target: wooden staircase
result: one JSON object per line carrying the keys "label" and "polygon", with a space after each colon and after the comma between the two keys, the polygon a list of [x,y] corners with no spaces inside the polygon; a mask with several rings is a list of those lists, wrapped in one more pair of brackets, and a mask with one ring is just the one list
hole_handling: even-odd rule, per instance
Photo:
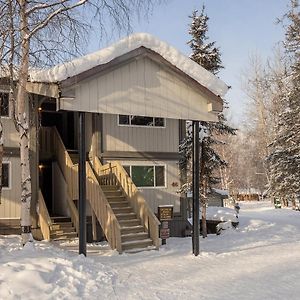
{"label": "wooden staircase", "polygon": [[[96,156],[93,166],[90,162],[86,162],[86,193],[87,199],[93,212],[100,224],[111,248],[117,250],[120,254],[124,251],[129,252],[134,252],[147,249],[158,249],[161,242],[159,236],[159,221],[149,207],[141,192],[136,187],[122,166],[118,163],[102,165]],[[74,203],[74,199],[78,199],[78,157],[77,153],[68,153],[55,127],[51,128],[41,127],[41,141],[44,141],[46,150],[52,152],[57,161],[65,180],[67,188],[67,201],[70,212],[70,219],[50,219],[42,194],[39,194],[39,204],[40,210],[39,217],[41,230],[45,239],[64,239],[76,237],[79,230],[79,222],[78,211]],[[46,148],[51,146],[51,149]]]}
{"label": "wooden staircase", "polygon": [[51,217],[50,235],[50,239],[53,240],[67,240],[72,239],[78,236],[70,217],[66,217],[59,216],[55,217]]}
{"label": "wooden staircase", "polygon": [[119,222],[121,229],[121,240],[122,250],[126,252],[126,251],[136,249],[142,250],[149,249],[153,249],[153,242],[150,238],[148,233],[141,224],[141,219],[137,217],[137,216],[127,199],[122,190],[116,185],[102,185],[101,187],[116,217]]}

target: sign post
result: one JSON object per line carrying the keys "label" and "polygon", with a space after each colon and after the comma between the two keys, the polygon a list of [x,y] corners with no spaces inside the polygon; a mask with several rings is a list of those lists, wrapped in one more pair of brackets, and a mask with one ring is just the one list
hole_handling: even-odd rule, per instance
{"label": "sign post", "polygon": [[169,222],[170,221],[173,219],[173,205],[160,205],[162,206],[158,206],[158,219],[159,219],[161,223],[160,228],[160,237],[162,240],[162,245],[166,244],[166,239],[170,237],[170,233]]}

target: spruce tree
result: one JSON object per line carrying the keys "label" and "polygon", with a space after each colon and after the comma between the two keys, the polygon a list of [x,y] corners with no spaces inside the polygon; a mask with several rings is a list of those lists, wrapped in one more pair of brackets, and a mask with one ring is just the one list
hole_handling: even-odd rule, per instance
{"label": "spruce tree", "polygon": [[290,74],[287,79],[289,86],[288,92],[281,96],[281,101],[283,110],[279,116],[279,120],[276,129],[276,134],[274,139],[270,146],[271,150],[271,154],[268,158],[270,169],[270,194],[278,198],[282,201],[290,199],[300,195],[300,9],[299,2],[295,0],[291,0],[291,7],[289,11],[284,17],[290,22],[286,29],[286,37],[284,45],[287,54],[290,58],[291,65],[290,68]]}
{"label": "spruce tree", "polygon": [[190,27],[189,33],[192,38],[188,43],[191,47],[192,51],[190,58],[197,63],[214,74],[216,74],[223,68],[221,60],[221,56],[219,48],[215,47],[215,42],[209,42],[207,36],[208,28],[208,24],[209,18],[205,12],[205,7],[203,4],[202,10],[199,16],[197,15],[198,11],[195,9],[190,17],[192,20]]}
{"label": "spruce tree", "polygon": [[[219,122],[200,122],[200,131],[199,136],[201,148],[201,157],[200,168],[201,172],[200,179],[200,189],[202,212],[202,233],[203,237],[207,237],[206,222],[206,207],[207,203],[206,198],[207,192],[211,189],[212,185],[220,182],[220,179],[216,171],[227,165],[226,161],[216,152],[214,146],[223,143],[219,138],[223,135],[231,134],[235,134],[236,130],[226,124],[226,119],[223,113],[219,113]],[[223,68],[221,60],[221,55],[219,49],[215,46],[215,42],[210,42],[207,35],[208,31],[208,22],[209,18],[205,12],[205,7],[203,6],[200,15],[196,9],[190,17],[192,20],[189,32],[191,39],[188,43],[192,50],[190,58],[203,67],[214,74],[216,74]],[[192,147],[192,136],[191,123],[188,122],[187,136],[181,145],[180,150],[182,157],[182,166],[184,169],[188,169],[191,163]],[[183,187],[183,191],[187,191],[191,189],[191,182],[189,179]]]}

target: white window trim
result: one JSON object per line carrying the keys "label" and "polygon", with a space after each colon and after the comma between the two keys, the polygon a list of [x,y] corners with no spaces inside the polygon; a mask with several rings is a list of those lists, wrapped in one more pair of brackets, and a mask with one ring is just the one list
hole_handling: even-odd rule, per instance
{"label": "white window trim", "polygon": [[12,174],[11,161],[3,161],[2,164],[7,164],[9,165],[8,170],[9,174],[8,179],[9,183],[8,181],[8,187],[2,187],[2,190],[11,190],[12,186]]}
{"label": "white window trim", "polygon": [[[140,125],[123,124],[120,124],[119,122],[119,118],[120,114],[118,114],[117,117],[117,125],[121,127],[125,127],[142,128],[149,128],[162,129],[166,128],[166,118],[158,117],[152,117],[153,119],[156,118],[160,118],[164,120],[164,126],[150,126],[144,125],[146,126]],[[133,115],[128,115],[129,117]],[[127,115],[126,113],[125,115]]]}
{"label": "white window trim", "polygon": [[[132,179],[132,166],[145,166],[154,167],[154,186],[144,186],[146,187],[141,186],[137,186],[138,189],[166,189],[167,187],[167,165],[165,164],[153,164],[146,163],[142,164],[126,164],[122,165],[125,167],[129,167],[130,169],[130,176]],[[164,180],[165,178],[164,186],[155,186],[156,182],[155,166],[163,166],[164,168]]]}
{"label": "white window trim", "polygon": [[[8,116],[4,116],[0,115],[1,118],[6,119],[11,119],[10,105],[10,101],[8,98]],[[9,96],[9,91],[0,89],[0,93],[7,93]]]}

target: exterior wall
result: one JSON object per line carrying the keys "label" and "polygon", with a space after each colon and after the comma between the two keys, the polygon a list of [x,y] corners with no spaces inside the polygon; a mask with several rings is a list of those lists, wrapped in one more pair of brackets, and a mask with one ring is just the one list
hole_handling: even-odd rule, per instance
{"label": "exterior wall", "polygon": [[[157,209],[158,205],[174,205],[174,212],[179,214],[180,210],[180,194],[176,192],[179,188],[179,174],[178,161],[139,161],[128,160],[119,162],[123,165],[144,165],[151,164],[166,165],[166,188],[140,188],[143,194],[151,209],[157,214]],[[172,186],[173,183],[178,186]]]}
{"label": "exterior wall", "polygon": [[[122,165],[165,165],[166,169],[166,187],[162,188],[151,187],[147,188],[140,188],[144,195],[146,200],[149,204],[151,209],[156,213],[158,205],[164,205],[169,204],[174,205],[174,213],[180,213],[180,194],[176,192],[180,186],[180,177],[178,164],[178,160],[163,160],[158,156],[165,152],[178,154],[179,142],[179,120],[171,119],[166,119],[165,128],[154,127],[132,126],[118,126],[118,115],[108,114],[103,114],[103,151],[109,155],[110,151],[118,152],[120,157],[127,152],[127,155],[133,152],[141,154],[139,159],[131,157],[127,158],[119,158]],[[151,152],[153,157],[150,159],[146,159],[142,156],[144,152]],[[111,160],[107,157],[107,161]]]}
{"label": "exterior wall", "polygon": [[13,121],[9,118],[3,117],[1,119],[2,121],[4,133],[4,147],[14,147],[18,148],[19,146],[19,138],[18,133],[15,128]]}
{"label": "exterior wall", "polygon": [[118,115],[108,114],[103,114],[103,124],[104,140],[103,151],[131,151],[154,152],[174,152],[178,153],[179,139],[179,121],[174,119],[166,119],[165,128],[153,127],[118,126]]}
{"label": "exterior wall", "polygon": [[[3,123],[4,137],[4,147],[19,147],[19,146],[18,139],[19,141],[18,133],[15,128],[14,124],[11,118],[5,117],[1,117],[2,125]],[[9,87],[6,85],[1,85],[0,83],[0,91],[7,92],[9,92]]]}
{"label": "exterior wall", "polygon": [[21,179],[20,168],[20,158],[16,157],[7,157],[3,160],[11,163],[10,174],[10,189],[2,188],[2,194],[0,204],[0,218],[20,218],[20,196],[21,192],[20,183]]}
{"label": "exterior wall", "polygon": [[[20,196],[21,192],[20,183],[21,179],[20,168],[20,158],[15,156],[16,153],[20,153],[18,152],[19,144],[18,142],[19,138],[18,133],[15,128],[14,124],[11,118],[5,117],[1,117],[3,127],[4,139],[4,151],[8,150],[10,152],[12,149],[14,153],[15,152],[14,156],[4,155],[3,161],[10,162],[10,189],[3,188],[0,202],[0,218],[20,218]],[[9,88],[4,85],[0,85],[0,90],[9,92]]]}
{"label": "exterior wall", "polygon": [[57,162],[53,162],[55,163],[52,163],[52,167],[53,197],[53,210],[55,214],[65,216],[70,216],[69,210],[67,202],[67,186],[63,175],[59,167]]}
{"label": "exterior wall", "polygon": [[208,113],[208,104],[207,95],[192,85],[189,79],[179,75],[161,63],[156,62],[149,58],[142,56],[136,59],[132,59],[120,65],[116,68],[105,71],[98,75],[80,82],[74,87],[75,93],[75,99],[62,98],[60,102],[60,108],[64,110],[82,111],[118,114],[131,114],[145,116],[173,118],[174,119],[182,119],[214,121],[216,118],[215,114]]}

